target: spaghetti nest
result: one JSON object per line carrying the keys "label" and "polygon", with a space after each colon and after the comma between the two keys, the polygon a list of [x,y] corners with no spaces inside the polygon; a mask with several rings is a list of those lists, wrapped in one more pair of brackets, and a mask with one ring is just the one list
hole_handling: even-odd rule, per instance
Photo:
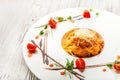
{"label": "spaghetti nest", "polygon": [[91,29],[85,28],[75,28],[71,30],[64,34],[61,41],[62,48],[69,54],[73,56],[76,56],[81,58],[90,57],[100,54],[103,49],[104,45],[104,41],[101,35],[95,31]]}

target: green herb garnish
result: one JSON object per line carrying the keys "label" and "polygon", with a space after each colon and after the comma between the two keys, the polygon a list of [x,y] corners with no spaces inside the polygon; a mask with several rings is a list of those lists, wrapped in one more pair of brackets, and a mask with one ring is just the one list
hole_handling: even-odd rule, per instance
{"label": "green herb garnish", "polygon": [[[69,70],[73,71],[74,65],[74,60],[70,61],[67,59],[65,60],[67,60],[66,65],[65,67]],[[69,72],[67,72],[65,71],[67,70],[64,71],[66,76],[68,75],[70,78],[71,80],[72,76]]]}
{"label": "green herb garnish", "polygon": [[45,24],[44,29],[42,29],[39,33],[39,35],[43,35],[45,30],[48,28],[48,25],[46,25]]}
{"label": "green herb garnish", "polygon": [[67,58],[66,68],[72,71],[74,66],[74,61],[72,59],[71,63]]}
{"label": "green herb garnish", "polygon": [[92,7],[91,9],[90,7],[90,11],[93,11]]}
{"label": "green herb garnish", "polygon": [[48,25],[45,25],[44,29],[47,29],[48,27]]}
{"label": "green herb garnish", "polygon": [[97,17],[99,14],[97,11],[96,13]]}
{"label": "green herb garnish", "polygon": [[114,64],[117,64],[119,62],[116,60],[115,59]]}
{"label": "green herb garnish", "polygon": [[62,17],[58,17],[58,21],[60,22],[64,21],[64,18]]}
{"label": "green herb garnish", "polygon": [[111,69],[112,69],[112,66],[114,65],[110,64],[106,64],[106,66]]}
{"label": "green herb garnish", "polygon": [[44,31],[42,29],[39,34],[39,35],[43,35],[44,33]]}
{"label": "green herb garnish", "polygon": [[66,19],[71,20],[72,20],[72,17],[70,16]]}

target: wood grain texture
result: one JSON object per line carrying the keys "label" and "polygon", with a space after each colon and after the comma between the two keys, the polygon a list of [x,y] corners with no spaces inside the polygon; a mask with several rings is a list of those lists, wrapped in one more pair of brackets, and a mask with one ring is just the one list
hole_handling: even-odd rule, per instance
{"label": "wood grain texture", "polygon": [[[26,80],[25,77],[27,75],[28,69],[24,61],[22,54],[22,38],[26,30],[30,28],[32,24],[34,24],[37,20],[46,15],[55,11],[67,8],[83,7],[87,7],[100,9],[115,13],[116,14],[120,16],[120,0],[0,0],[0,74],[5,73],[7,72],[8,74],[9,75],[7,80]],[[117,75],[119,78],[120,79],[119,75]]]}

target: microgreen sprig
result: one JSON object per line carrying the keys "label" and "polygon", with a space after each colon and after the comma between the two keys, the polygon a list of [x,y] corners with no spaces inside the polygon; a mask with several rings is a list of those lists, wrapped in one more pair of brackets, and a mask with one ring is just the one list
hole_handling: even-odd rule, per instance
{"label": "microgreen sprig", "polygon": [[71,21],[72,20],[72,16],[69,16],[67,19]]}
{"label": "microgreen sprig", "polygon": [[90,12],[95,12],[96,16],[100,15],[98,14],[100,13],[93,10],[95,9],[90,8],[90,10],[89,8]]}
{"label": "microgreen sprig", "polygon": [[112,69],[113,64],[106,64],[106,66],[111,69]]}
{"label": "microgreen sprig", "polygon": [[[69,59],[65,59],[67,60],[66,65],[65,67],[69,70],[73,71],[74,65],[74,60],[70,61]],[[64,71],[66,76],[68,75],[71,80],[72,76],[69,72],[67,72],[65,71],[67,70]]]}
{"label": "microgreen sprig", "polygon": [[[86,18],[90,18],[91,17],[86,17],[82,15],[85,13],[83,12],[83,14],[78,15],[74,16],[69,16],[66,18],[59,16],[60,17],[55,17],[54,20],[57,21],[56,24],[59,22],[68,21],[75,22],[73,21],[79,20]],[[88,13],[93,12],[95,12],[95,15],[98,16],[99,14],[99,12],[96,12],[94,9],[90,8],[91,9],[85,9],[84,11],[87,10],[88,11],[87,14],[88,16]],[[40,28],[50,24],[47,23],[45,24],[34,28]],[[74,19],[75,20],[73,20],[73,19]],[[55,25],[55,27],[56,27],[56,26]]]}
{"label": "microgreen sprig", "polygon": [[72,71],[74,67],[74,61],[72,59],[71,63],[67,58],[66,67],[67,69]]}
{"label": "microgreen sprig", "polygon": [[40,29],[39,35],[43,35],[45,32],[45,31],[48,27],[48,25],[45,25],[43,29],[41,31]]}
{"label": "microgreen sprig", "polygon": [[57,18],[58,22],[63,22],[65,19],[63,17],[59,17]]}

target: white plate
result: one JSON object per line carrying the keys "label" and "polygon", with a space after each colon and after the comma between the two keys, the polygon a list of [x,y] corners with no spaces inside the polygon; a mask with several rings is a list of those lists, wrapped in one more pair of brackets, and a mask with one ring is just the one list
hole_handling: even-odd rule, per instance
{"label": "white plate", "polygon": [[[76,27],[83,28],[89,28],[94,30],[101,34],[104,39],[105,43],[104,49],[103,50],[101,54],[100,52],[100,55],[90,58],[86,58],[85,60],[87,65],[103,63],[108,62],[114,61],[116,57],[120,52],[120,28],[119,30],[120,25],[119,20],[120,22],[120,17],[108,12],[103,11],[99,10],[93,10],[99,12],[99,16],[97,17],[95,16],[95,12],[91,12],[92,16],[90,19],[84,19],[77,21],[73,22],[75,23],[68,22],[70,21],[62,22],[57,24],[57,29],[52,32],[54,33],[50,33],[48,43],[48,54],[55,59],[61,63],[65,65],[66,59],[67,58],[71,60],[75,59],[75,57],[73,57],[66,53],[65,52],[61,47],[61,38],[65,32],[66,32],[71,29]],[[78,15],[83,13],[84,8],[72,8],[70,9],[66,9],[55,12],[46,16],[42,18],[38,21],[29,29],[24,38],[23,45],[23,55],[26,63],[29,68],[36,76],[42,80],[71,80],[67,77],[63,76],[60,75],[60,71],[51,71],[44,69],[46,66],[46,65],[42,63],[42,58],[41,54],[39,50],[30,58],[26,55],[28,55],[28,51],[26,47],[27,43],[29,43],[32,39],[36,41],[38,43],[39,40],[35,40],[35,36],[38,35],[41,29],[42,28],[33,28],[47,23],[50,18],[51,17],[55,17],[60,16],[65,17]],[[86,69],[85,72],[81,73],[82,74],[86,77],[86,80],[115,80],[115,79],[110,69],[106,67],[101,67],[97,68],[91,69]],[[105,68],[108,70],[105,72],[103,72],[102,69]],[[78,80],[75,78],[71,79],[74,80]]]}

